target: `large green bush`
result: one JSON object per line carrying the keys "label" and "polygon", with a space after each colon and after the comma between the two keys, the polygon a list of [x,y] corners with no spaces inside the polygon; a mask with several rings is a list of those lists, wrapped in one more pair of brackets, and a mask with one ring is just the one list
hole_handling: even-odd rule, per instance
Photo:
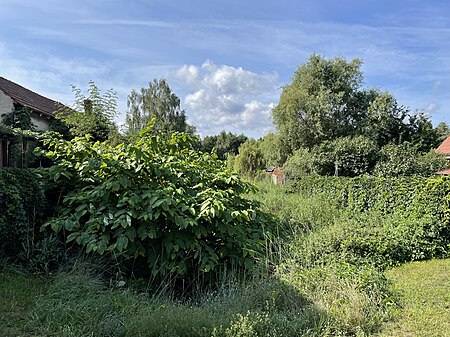
{"label": "large green bush", "polygon": [[448,163],[444,156],[433,149],[426,153],[420,153],[418,147],[408,142],[405,142],[401,144],[389,144],[383,147],[380,152],[380,159],[377,163],[374,170],[375,175],[384,177],[413,176],[430,176],[437,172],[448,168]]}
{"label": "large green bush", "polygon": [[0,254],[11,256],[16,255],[24,246],[30,246],[34,244],[36,240],[36,236],[42,224],[46,205],[46,201],[42,187],[39,182],[39,176],[35,171],[22,169],[2,168],[0,174]]}
{"label": "large green bush", "polygon": [[66,193],[59,216],[48,223],[54,231],[67,234],[67,241],[73,241],[84,247],[86,251],[101,254],[110,253],[130,260],[144,258],[153,276],[165,277],[169,274],[193,277],[199,273],[204,275],[216,270],[218,266],[226,264],[241,268],[251,267],[256,259],[263,252],[265,215],[258,209],[258,204],[242,195],[253,188],[224,167],[223,163],[207,154],[196,152],[190,146],[192,139],[183,134],[174,133],[171,137],[156,135],[148,130],[134,143],[113,147],[105,143],[90,143],[88,137],[67,141],[51,137],[45,142],[48,149],[47,156],[55,162],[49,173],[50,179],[58,184]]}

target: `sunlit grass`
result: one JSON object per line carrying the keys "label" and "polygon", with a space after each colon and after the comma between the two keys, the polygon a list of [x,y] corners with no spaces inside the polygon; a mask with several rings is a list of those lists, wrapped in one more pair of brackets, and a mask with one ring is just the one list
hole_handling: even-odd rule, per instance
{"label": "sunlit grass", "polygon": [[450,259],[444,260],[433,260],[409,263],[394,269],[388,271],[387,275],[401,294],[401,307],[398,311],[396,321],[387,325],[380,336],[386,337],[391,336],[437,337],[446,337],[450,336]]}

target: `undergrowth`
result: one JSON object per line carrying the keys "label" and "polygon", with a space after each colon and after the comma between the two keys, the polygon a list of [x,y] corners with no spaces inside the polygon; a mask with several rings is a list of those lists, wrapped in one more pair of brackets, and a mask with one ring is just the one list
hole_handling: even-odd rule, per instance
{"label": "undergrowth", "polygon": [[[222,280],[214,287],[193,286],[189,296],[179,296],[163,284],[156,290],[144,279],[127,279],[120,275],[120,269],[111,268],[111,261],[78,260],[48,278],[46,284],[22,311],[15,312],[22,318],[14,321],[27,322],[15,335],[56,336],[234,336],[368,336],[379,332],[385,322],[392,318],[392,308],[397,307],[401,297],[385,275],[386,268],[410,261],[446,253],[445,238],[430,235],[429,228],[445,230],[445,226],[429,217],[419,217],[417,212],[386,212],[368,207],[363,199],[364,211],[344,206],[324,193],[295,193],[283,187],[261,184],[260,189],[249,196],[262,202],[264,212],[272,213],[277,219],[277,229],[266,241],[266,256],[259,261],[267,274],[250,274],[245,277],[234,277],[232,272],[217,278]],[[3,278],[21,277],[3,262]],[[8,304],[2,303],[0,317],[8,310]],[[14,289],[14,282],[7,282],[9,288]]]}

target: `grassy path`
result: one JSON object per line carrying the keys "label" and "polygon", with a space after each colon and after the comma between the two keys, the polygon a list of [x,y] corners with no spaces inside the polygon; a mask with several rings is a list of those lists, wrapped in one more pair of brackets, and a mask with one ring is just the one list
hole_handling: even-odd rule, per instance
{"label": "grassy path", "polygon": [[410,263],[391,270],[386,274],[393,282],[402,295],[402,308],[398,313],[398,318],[396,322],[389,323],[380,335],[380,337],[394,336],[402,337],[450,337],[450,259],[444,260],[434,260]]}

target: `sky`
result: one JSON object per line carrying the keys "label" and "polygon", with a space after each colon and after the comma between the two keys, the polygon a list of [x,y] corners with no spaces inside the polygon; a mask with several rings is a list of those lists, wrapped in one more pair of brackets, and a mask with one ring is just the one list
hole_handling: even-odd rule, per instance
{"label": "sky", "polygon": [[63,0],[0,0],[0,75],[38,93],[68,105],[73,104],[72,84],[85,91],[91,79],[104,92],[110,88],[117,92],[120,115],[116,122],[123,123],[127,109],[127,97],[132,90],[146,87],[154,79],[165,78],[176,95],[180,97],[182,107],[201,136],[217,134],[223,130],[258,138],[275,129],[271,119],[271,110],[278,102],[282,86],[290,82],[295,71],[314,53],[330,58],[341,56],[347,59],[359,58],[363,61],[364,87],[375,87],[391,92],[400,104],[427,113],[435,125],[443,121],[450,123],[450,2],[429,0],[315,0],[126,0],[67,1]]}

